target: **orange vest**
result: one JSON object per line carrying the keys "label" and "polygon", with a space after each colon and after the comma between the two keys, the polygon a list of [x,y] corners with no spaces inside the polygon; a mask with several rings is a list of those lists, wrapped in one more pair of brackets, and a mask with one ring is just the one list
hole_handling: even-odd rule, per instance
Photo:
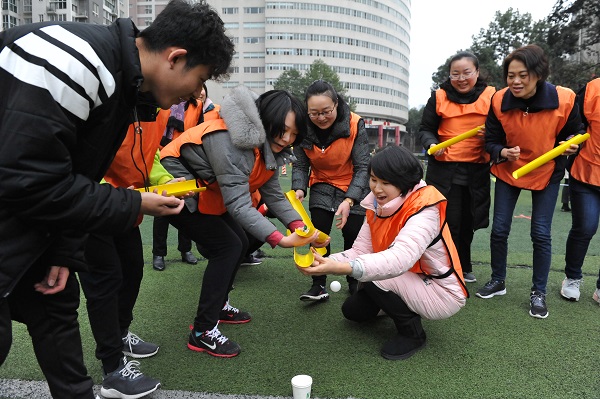
{"label": "orange vest", "polygon": [[447,200],[434,186],[426,186],[412,192],[396,213],[388,217],[377,217],[373,210],[367,210],[366,219],[370,229],[372,245],[375,252],[380,252],[388,249],[395,239],[410,217],[414,216],[424,209],[431,206],[437,206],[440,213],[440,224],[441,234],[433,241],[442,240],[447,251],[450,268],[444,275],[436,276],[428,274],[419,260],[411,267],[410,272],[423,274],[431,278],[445,278],[454,273],[459,280],[466,296],[468,297],[468,291],[465,286],[460,262],[458,254],[452,239],[450,231],[446,222],[446,212]]}
{"label": "orange vest", "polygon": [[[161,154],[161,159],[169,156],[179,158],[181,157],[180,149],[185,144],[191,144],[201,145],[203,136],[218,131],[227,131],[227,127],[222,118],[207,121],[199,125],[187,130],[162,149]],[[199,186],[208,187],[205,191],[199,193],[198,204],[198,209],[202,214],[219,215],[224,214],[227,210],[217,181],[210,183],[198,180]],[[254,149],[255,160],[254,165],[249,176],[249,192],[252,193],[256,191],[273,176],[274,171],[267,169],[265,161],[259,149]]]}
{"label": "orange vest", "polygon": [[347,138],[341,138],[334,141],[329,147],[322,149],[315,145],[310,150],[304,149],[307,156],[310,159],[311,171],[309,182],[309,187],[317,183],[325,183],[330,184],[346,192],[352,179],[354,170],[351,154],[358,131],[358,123],[361,117],[355,113],[351,113],[349,130],[351,135]]}
{"label": "orange vest", "polygon": [[514,171],[554,148],[557,136],[566,123],[571,111],[574,106],[575,94],[572,90],[557,86],[559,105],[557,109],[548,109],[535,113],[526,114],[520,110],[514,109],[502,114],[501,109],[502,98],[507,94],[508,87],[498,91],[492,100],[492,107],[506,134],[506,146],[510,148],[518,145],[521,150],[519,160],[512,162],[505,162],[498,164],[492,164],[491,173],[506,183],[519,188],[531,190],[542,190],[547,186],[553,173],[555,166],[554,159],[518,179],[514,179],[512,175]]}
{"label": "orange vest", "polygon": [[588,131],[590,134],[590,138],[581,144],[581,149],[575,158],[570,170],[570,174],[577,180],[595,186],[600,186],[600,77],[591,81],[587,85],[583,105],[583,113],[588,122]]}
{"label": "orange vest", "polygon": [[[442,118],[438,129],[440,142],[448,140],[485,123],[491,102],[491,98],[495,91],[494,87],[488,86],[481,94],[477,100],[470,104],[461,104],[448,100],[446,91],[442,89],[436,90],[436,113]],[[485,151],[484,142],[481,138],[474,136],[459,142],[447,148],[441,156],[436,157],[437,161],[450,162],[488,163],[490,159],[489,154]]]}
{"label": "orange vest", "polygon": [[[188,107],[184,113],[184,131],[192,127],[197,126],[201,118],[202,107],[202,103],[198,103],[198,105],[194,105],[193,103],[189,103]],[[166,127],[171,113],[170,109],[161,109],[158,114],[156,120],[163,129],[163,134]],[[173,132],[173,140],[183,133],[175,129]]]}

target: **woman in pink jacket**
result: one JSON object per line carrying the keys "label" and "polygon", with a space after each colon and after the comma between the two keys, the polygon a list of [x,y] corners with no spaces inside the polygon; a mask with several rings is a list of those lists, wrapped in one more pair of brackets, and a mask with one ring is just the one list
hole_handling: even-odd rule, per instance
{"label": "woman in pink jacket", "polygon": [[421,324],[421,318],[432,319],[445,319],[459,311],[465,304],[468,293],[463,280],[459,259],[446,222],[446,200],[434,186],[427,186],[423,180],[423,170],[419,161],[404,147],[388,146],[374,155],[369,166],[371,192],[360,204],[367,209],[366,219],[352,248],[343,252],[324,258],[315,253],[315,262],[308,268],[297,267],[304,275],[349,275],[360,281],[359,289],[343,303],[342,312],[347,319],[359,322],[372,320],[382,311],[392,318],[397,329],[397,335],[383,345],[381,355],[387,359],[395,360],[408,358],[425,345],[426,335]]}

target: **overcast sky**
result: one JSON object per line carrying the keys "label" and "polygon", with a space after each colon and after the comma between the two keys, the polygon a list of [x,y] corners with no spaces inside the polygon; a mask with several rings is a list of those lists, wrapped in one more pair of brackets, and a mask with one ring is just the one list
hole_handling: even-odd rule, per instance
{"label": "overcast sky", "polygon": [[534,21],[544,18],[551,12],[556,0],[504,0],[492,1],[488,0],[473,2],[456,2],[445,0],[411,0],[411,40],[409,92],[409,108],[424,106],[430,96],[431,76],[446,59],[458,51],[468,48],[472,42],[472,36],[477,35],[482,27],[486,29],[494,19],[496,11],[504,12],[511,7],[521,13],[530,13]]}

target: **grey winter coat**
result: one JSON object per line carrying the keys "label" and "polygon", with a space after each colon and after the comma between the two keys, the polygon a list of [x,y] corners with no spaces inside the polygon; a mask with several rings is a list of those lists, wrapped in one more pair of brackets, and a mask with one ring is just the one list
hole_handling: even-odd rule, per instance
{"label": "grey winter coat", "polygon": [[[187,169],[179,158],[166,157],[161,160],[162,165],[175,177],[200,178],[207,182],[218,182],[227,211],[244,229],[262,242],[277,229],[270,221],[259,213],[252,204],[249,188],[249,177],[255,162],[254,148],[259,148],[264,158],[267,169],[275,172],[271,178],[258,190],[269,209],[285,226],[302,219],[285,197],[278,180],[278,167],[295,159],[290,150],[286,149],[277,154],[273,154],[255,103],[257,94],[242,86],[238,86],[221,103],[220,114],[227,126],[228,131],[217,131],[203,136],[201,145],[185,144],[181,149],[181,156],[193,171]],[[186,204],[191,212],[197,211],[197,202],[187,200]]]}

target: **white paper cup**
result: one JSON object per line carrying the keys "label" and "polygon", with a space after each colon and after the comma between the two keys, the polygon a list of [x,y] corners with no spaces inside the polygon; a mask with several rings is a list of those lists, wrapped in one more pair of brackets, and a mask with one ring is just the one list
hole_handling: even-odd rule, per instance
{"label": "white paper cup", "polygon": [[291,382],[293,390],[293,399],[310,399],[311,388],[312,384],[312,377],[305,375],[297,375],[291,379]]}

